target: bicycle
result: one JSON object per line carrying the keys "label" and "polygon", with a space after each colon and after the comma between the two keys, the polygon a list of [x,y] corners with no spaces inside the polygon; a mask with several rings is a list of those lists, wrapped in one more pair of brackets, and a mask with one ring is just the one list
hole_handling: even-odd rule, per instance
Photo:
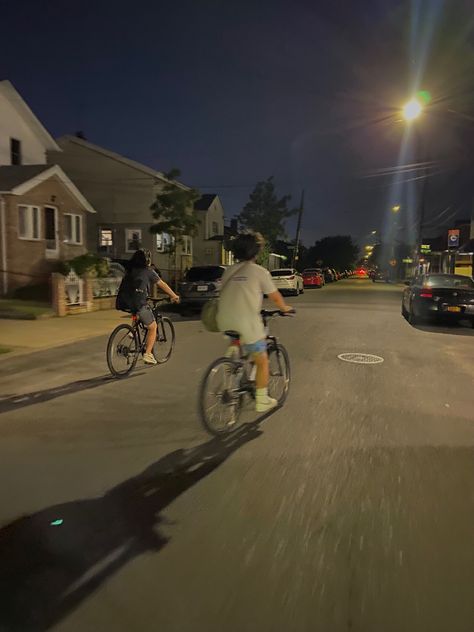
{"label": "bicycle", "polygon": [[[199,393],[199,409],[201,421],[206,431],[215,436],[221,436],[233,430],[239,426],[239,416],[246,396],[250,396],[254,401],[256,396],[256,387],[255,382],[256,368],[255,364],[249,356],[245,354],[240,342],[240,334],[235,331],[226,331],[225,335],[230,339],[230,344],[225,357],[218,358],[209,366],[201,382]],[[279,343],[276,337],[269,334],[268,325],[268,320],[276,316],[287,316],[295,313],[282,312],[277,309],[260,311],[265,326],[270,375],[268,390],[269,396],[275,398],[278,402],[278,407],[282,406],[287,398],[290,382],[290,365],[288,353],[284,346]],[[215,380],[217,386],[212,386]]]}
{"label": "bicycle", "polygon": [[[144,354],[148,330],[140,321],[136,314],[132,314],[132,325],[122,324],[116,327],[110,335],[107,345],[106,357],[109,370],[116,377],[124,377],[130,374],[136,365],[140,354]],[[153,303],[152,310],[157,323],[157,338],[153,348],[153,353],[158,363],[163,364],[169,360],[175,344],[175,331],[171,320],[167,317],[162,315],[157,309],[158,304],[169,300],[163,299],[148,298],[149,303]]]}

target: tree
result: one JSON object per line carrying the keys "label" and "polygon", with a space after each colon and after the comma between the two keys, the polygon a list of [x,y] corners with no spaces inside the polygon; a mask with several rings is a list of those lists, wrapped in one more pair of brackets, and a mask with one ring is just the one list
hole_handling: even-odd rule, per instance
{"label": "tree", "polygon": [[278,199],[275,191],[275,187],[272,176],[268,179],[258,182],[238,218],[241,226],[246,229],[261,233],[266,240],[272,245],[276,242],[278,238],[285,236],[285,221],[297,212],[297,209],[288,209],[288,203],[291,198],[289,194]]}
{"label": "tree", "polygon": [[321,260],[324,266],[334,268],[338,270],[344,270],[352,267],[357,260],[359,249],[350,236],[339,235],[337,236],[328,236],[316,242],[307,252],[306,263],[308,267],[314,267]]}
{"label": "tree", "polygon": [[169,251],[170,255],[175,253],[174,262],[175,281],[177,281],[178,262],[177,257],[177,246],[183,242],[183,236],[192,236],[196,233],[199,221],[194,211],[194,202],[201,196],[197,190],[186,188],[176,182],[176,178],[180,176],[180,170],[174,169],[165,175],[167,181],[156,197],[155,201],[151,206],[152,215],[158,221],[151,226],[150,231],[155,234],[160,233],[166,233],[172,236]]}

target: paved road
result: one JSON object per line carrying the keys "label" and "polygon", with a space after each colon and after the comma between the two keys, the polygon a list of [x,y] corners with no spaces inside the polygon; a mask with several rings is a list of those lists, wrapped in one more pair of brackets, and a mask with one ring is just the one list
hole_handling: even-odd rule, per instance
{"label": "paved road", "polygon": [[[177,352],[167,366],[140,369],[127,381],[107,380],[103,353],[105,338],[0,362],[1,395],[0,406],[0,632],[56,629],[64,632],[99,631],[314,632],[471,632],[474,628],[474,401],[473,330],[466,328],[411,328],[399,314],[400,289],[354,279],[292,299],[298,307],[298,318],[275,321],[273,329],[288,347],[293,363],[293,381],[287,405],[259,425],[247,425],[224,443],[212,440],[200,429],[195,412],[196,388],[204,367],[225,348],[221,336],[202,333],[199,321],[177,323]],[[347,351],[381,355],[385,362],[369,366],[342,362],[337,356]]]}

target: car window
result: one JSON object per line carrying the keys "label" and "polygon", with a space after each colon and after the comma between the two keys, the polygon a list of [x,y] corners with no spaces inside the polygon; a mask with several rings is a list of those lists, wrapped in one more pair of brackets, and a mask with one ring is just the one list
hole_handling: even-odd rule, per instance
{"label": "car window", "polygon": [[279,269],[271,271],[271,275],[275,277],[278,276],[291,276],[295,274],[294,270],[288,269],[282,269],[278,270]]}
{"label": "car window", "polygon": [[224,272],[224,268],[217,266],[213,267],[212,266],[208,267],[194,267],[189,270],[186,275],[186,281],[191,282],[203,281],[210,282],[215,281],[221,278]]}
{"label": "car window", "polygon": [[426,279],[426,283],[429,287],[444,288],[474,289],[474,281],[467,276],[457,275],[431,275]]}

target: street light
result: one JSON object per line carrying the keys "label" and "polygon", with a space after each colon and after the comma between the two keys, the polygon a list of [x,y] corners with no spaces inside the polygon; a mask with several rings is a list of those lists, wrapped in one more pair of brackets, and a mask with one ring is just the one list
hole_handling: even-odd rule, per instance
{"label": "street light", "polygon": [[391,210],[392,210],[392,212],[396,213],[400,211],[401,206],[398,204],[399,205],[394,205]]}
{"label": "street light", "polygon": [[404,119],[409,122],[414,120],[419,117],[423,110],[423,106],[421,102],[416,98],[412,98],[411,100],[406,103],[403,107],[402,112]]}

